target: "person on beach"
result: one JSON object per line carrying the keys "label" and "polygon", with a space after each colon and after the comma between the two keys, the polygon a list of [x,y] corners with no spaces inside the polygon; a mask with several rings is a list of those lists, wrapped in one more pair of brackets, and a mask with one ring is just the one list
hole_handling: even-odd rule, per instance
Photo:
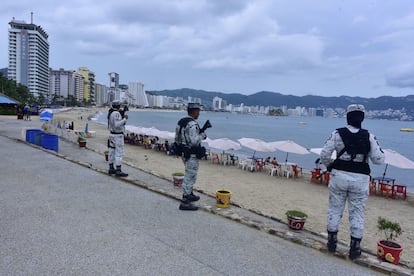
{"label": "person on beach", "polygon": [[[361,128],[361,124],[364,119],[365,109],[363,105],[359,104],[353,104],[348,106],[347,111],[347,126],[334,130],[325,143],[320,156],[321,161],[331,173],[328,188],[329,192],[327,225],[328,239],[327,245],[329,252],[335,252],[337,245],[337,236],[340,221],[342,217],[346,202],[348,202],[348,207],[351,237],[350,240],[349,258],[353,260],[361,256],[361,251],[360,243],[363,236],[364,224],[364,214],[365,206],[369,193],[370,170],[368,158],[375,164],[383,164],[385,156],[375,136],[366,130]],[[334,161],[330,158],[335,149],[338,155]]]}
{"label": "person on beach", "polygon": [[[109,161],[109,169],[108,174],[114,174],[118,177],[125,177],[129,175],[121,171],[121,167],[124,151],[124,137],[125,125],[129,116],[125,114],[123,117],[119,111],[121,106],[119,101],[113,101],[112,104],[112,111],[108,118],[108,125],[110,133],[108,141]],[[114,166],[115,163],[116,169]]]}
{"label": "person on beach", "polygon": [[182,210],[189,210],[194,211],[199,208],[191,203],[197,201],[201,198],[193,193],[193,185],[195,184],[197,177],[199,165],[199,160],[202,154],[199,154],[202,149],[201,145],[201,141],[207,138],[206,134],[201,130],[197,120],[200,114],[200,105],[197,103],[189,103],[187,108],[188,116],[181,119],[176,126],[175,139],[175,143],[182,146],[183,152],[182,157],[185,167],[185,176],[182,184],[183,194],[179,209]]}
{"label": "person on beach", "polygon": [[27,103],[24,107],[23,111],[24,115],[24,120],[30,120],[28,121],[32,120],[30,118],[30,105],[28,104]]}

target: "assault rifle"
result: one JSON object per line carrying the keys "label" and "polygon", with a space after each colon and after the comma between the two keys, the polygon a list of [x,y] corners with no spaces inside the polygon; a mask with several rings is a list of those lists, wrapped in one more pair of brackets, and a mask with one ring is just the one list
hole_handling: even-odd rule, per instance
{"label": "assault rifle", "polygon": [[208,119],[200,130],[200,134],[201,133],[205,132],[205,130],[212,127],[212,126],[209,120]]}

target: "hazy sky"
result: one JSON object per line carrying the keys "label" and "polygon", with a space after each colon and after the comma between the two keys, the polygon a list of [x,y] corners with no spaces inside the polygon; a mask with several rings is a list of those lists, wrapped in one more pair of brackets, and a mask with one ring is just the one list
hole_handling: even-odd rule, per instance
{"label": "hazy sky", "polygon": [[122,0],[114,1],[92,0],[51,1],[43,0],[2,0],[0,12],[0,68],[8,67],[8,24],[12,18],[30,23],[30,12],[34,11],[34,23],[43,27],[49,35],[51,68],[71,70],[84,66],[95,72],[97,82],[109,85],[108,72],[120,73],[120,83],[127,84],[131,81],[142,81],[147,90],[190,88],[229,93],[251,94],[263,90],[295,95],[349,96],[376,97],[385,95],[402,96],[414,94],[414,0],[408,0],[262,0]]}

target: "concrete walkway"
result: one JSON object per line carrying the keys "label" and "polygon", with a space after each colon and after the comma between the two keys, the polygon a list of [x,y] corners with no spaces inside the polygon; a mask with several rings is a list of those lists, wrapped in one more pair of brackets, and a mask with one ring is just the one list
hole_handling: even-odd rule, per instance
{"label": "concrete walkway", "polygon": [[215,208],[215,198],[201,193],[199,204],[202,210],[195,212],[178,211],[181,190],[173,186],[171,181],[146,173],[126,164],[122,169],[131,175],[124,180],[106,175],[107,165],[102,154],[102,145],[94,145],[91,138],[87,149],[80,149],[78,145],[65,139],[59,139],[59,154],[24,142],[21,133],[24,127],[39,129],[41,123],[0,118],[0,153],[3,158],[0,191],[0,275],[74,274],[79,275],[290,275],[296,274],[317,275],[375,275],[378,271],[398,275],[411,275],[413,270],[377,261],[375,256],[366,251],[356,263],[347,260],[347,246],[341,244],[335,257],[325,252],[325,237],[305,231],[298,233],[290,231],[285,223],[236,206],[223,209]]}

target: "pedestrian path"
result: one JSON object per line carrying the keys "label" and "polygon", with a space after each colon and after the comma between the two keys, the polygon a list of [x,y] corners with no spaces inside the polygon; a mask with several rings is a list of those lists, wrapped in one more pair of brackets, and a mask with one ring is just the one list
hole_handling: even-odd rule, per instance
{"label": "pedestrian path", "polygon": [[[328,255],[325,245],[326,239],[323,234],[306,231],[296,232],[290,231],[286,223],[283,219],[263,216],[258,210],[247,210],[238,206],[232,205],[228,208],[217,208],[215,205],[215,195],[207,194],[202,191],[198,191],[201,197],[197,204],[201,210],[232,220],[255,229],[261,232],[294,242],[301,245],[318,251]],[[107,174],[108,166],[103,154],[105,149],[100,145],[89,142],[86,149],[80,148],[77,144],[60,136],[58,153],[52,151],[41,149],[39,146],[38,149],[65,160],[81,165],[89,170],[99,173],[108,178],[116,178]],[[181,189],[174,186],[171,179],[164,179],[158,176],[140,170],[136,168],[131,164],[125,163],[122,170],[129,174],[128,178],[116,179],[116,181],[127,183],[161,194],[170,199],[176,200],[176,205],[177,211],[182,192]],[[354,262],[355,263],[374,270],[397,275],[412,275],[412,269],[381,262],[376,258],[374,252],[367,252],[365,251],[362,258]],[[25,145],[21,130],[30,123],[32,127],[37,122],[18,122],[18,124],[10,124],[6,121],[0,119],[0,136],[8,137]],[[347,259],[348,250],[348,246],[341,243],[338,247],[338,252],[334,255],[341,259]],[[27,146],[38,147],[36,146],[27,144]]]}

